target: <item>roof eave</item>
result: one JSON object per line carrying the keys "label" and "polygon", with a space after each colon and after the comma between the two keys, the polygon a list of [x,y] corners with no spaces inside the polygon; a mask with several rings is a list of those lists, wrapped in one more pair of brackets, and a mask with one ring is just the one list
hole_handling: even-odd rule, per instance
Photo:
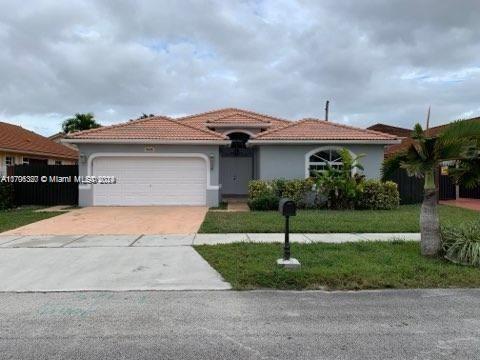
{"label": "roof eave", "polygon": [[0,151],[8,153],[17,154],[22,154],[38,156],[50,158],[67,159],[77,160],[78,159],[78,155],[74,155],[58,154],[49,152],[35,151],[11,148],[8,148],[0,147]]}
{"label": "roof eave", "polygon": [[79,144],[94,144],[98,143],[103,144],[155,144],[178,145],[219,145],[228,145],[232,142],[229,140],[173,140],[151,139],[81,139],[71,138],[69,139],[62,139],[62,142],[68,143]]}
{"label": "roof eave", "polygon": [[402,141],[398,139],[386,140],[356,140],[352,139],[348,140],[327,140],[329,139],[321,140],[300,140],[302,139],[294,140],[283,140],[279,139],[265,140],[257,140],[253,139],[248,141],[246,145],[274,145],[303,144],[368,144],[383,145],[398,144]]}

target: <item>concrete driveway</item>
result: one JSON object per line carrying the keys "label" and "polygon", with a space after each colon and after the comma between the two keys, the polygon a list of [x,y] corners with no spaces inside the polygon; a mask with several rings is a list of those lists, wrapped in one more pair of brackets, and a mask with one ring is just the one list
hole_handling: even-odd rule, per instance
{"label": "concrete driveway", "polygon": [[154,206],[150,207],[89,207],[73,210],[65,214],[34,223],[3,233],[1,235],[76,235],[80,234],[111,235],[152,234],[189,234],[197,232],[208,210],[206,207],[190,206]]}
{"label": "concrete driveway", "polygon": [[231,288],[221,277],[192,247],[194,235],[183,235],[45,235],[31,236],[0,235],[0,292],[7,291],[21,292],[38,291],[71,291],[96,290],[119,291],[142,290],[222,290]]}

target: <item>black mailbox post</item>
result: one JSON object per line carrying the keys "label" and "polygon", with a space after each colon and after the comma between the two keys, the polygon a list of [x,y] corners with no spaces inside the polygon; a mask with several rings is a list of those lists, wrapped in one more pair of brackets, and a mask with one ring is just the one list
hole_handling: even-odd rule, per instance
{"label": "black mailbox post", "polygon": [[289,231],[289,220],[290,216],[296,216],[296,206],[295,202],[287,198],[282,198],[279,203],[279,211],[285,218],[285,236],[284,249],[284,253],[283,260],[290,260],[290,254]]}

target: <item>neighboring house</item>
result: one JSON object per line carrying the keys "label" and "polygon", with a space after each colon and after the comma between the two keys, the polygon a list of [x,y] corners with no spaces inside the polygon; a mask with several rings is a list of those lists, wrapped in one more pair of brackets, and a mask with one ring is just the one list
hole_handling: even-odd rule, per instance
{"label": "neighboring house", "polygon": [[78,150],[78,148],[76,145],[68,143],[64,143],[62,140],[66,138],[66,133],[62,132],[59,132],[55,134],[48,137],[48,139],[60,144],[62,144],[75,150]]}
{"label": "neighboring house", "polygon": [[[440,200],[451,200],[463,198],[476,199],[480,199],[480,186],[472,188],[466,188],[463,184],[458,185],[454,184],[452,180],[447,176],[441,176],[438,181],[439,197]],[[385,157],[387,157],[401,151],[408,149],[412,141],[410,136],[412,130],[395,127],[383,124],[377,124],[367,128],[370,129],[377,130],[401,137],[401,143],[388,146],[385,150]],[[449,126],[449,123],[443,125],[432,127],[425,131],[428,136],[437,136],[442,131]],[[404,185],[407,190],[406,191],[410,193],[415,189],[422,192],[422,194],[418,194],[418,198],[423,194],[422,187],[408,185]],[[474,117],[476,118],[466,119],[463,121],[471,121],[480,122],[480,117]],[[412,178],[409,184],[420,180]],[[402,193],[401,182],[400,180],[399,184],[401,195]],[[401,136],[408,133],[407,137]],[[402,175],[405,179],[406,175]],[[449,165],[447,163],[443,165]]]}
{"label": "neighboring house", "polygon": [[18,126],[8,123],[0,122],[0,175],[6,175],[7,171],[7,166],[18,164],[35,164],[39,163],[48,164],[73,164],[77,163],[78,157],[78,151],[72,149],[61,144],[56,143],[42,136]]}
{"label": "neighboring house", "polygon": [[405,146],[406,143],[409,143],[409,138],[413,130],[404,128],[379,123],[366,128],[370,130],[379,131],[383,133],[390,134],[396,136],[401,140],[401,144],[395,144],[385,147],[385,157],[395,153]]}
{"label": "neighboring house", "polygon": [[320,171],[326,168],[327,162],[333,166],[341,166],[339,151],[343,146],[355,155],[366,154],[362,160],[365,176],[378,179],[384,155],[384,146],[400,142],[397,137],[379,132],[352,127],[316,119],[290,121],[239,109],[224,109],[175,119],[157,116],[71,134],[64,140],[79,147],[80,154],[79,175],[112,176],[118,178],[115,185],[79,185],[79,206],[98,205],[199,205],[216,206],[223,196],[245,196],[248,191],[248,182],[253,179],[298,178],[308,177],[313,170]]}
{"label": "neighboring house", "polygon": [[[379,123],[369,127],[367,129],[378,131],[396,136],[401,139],[401,144],[396,144],[386,147],[385,153],[385,157],[403,150],[407,149],[411,141],[410,137],[413,130],[388,125]],[[443,125],[432,127],[425,131],[428,136],[436,136],[447,127],[448,127],[449,123]],[[474,117],[476,118],[466,119],[463,121],[476,121],[480,122],[480,117]]]}

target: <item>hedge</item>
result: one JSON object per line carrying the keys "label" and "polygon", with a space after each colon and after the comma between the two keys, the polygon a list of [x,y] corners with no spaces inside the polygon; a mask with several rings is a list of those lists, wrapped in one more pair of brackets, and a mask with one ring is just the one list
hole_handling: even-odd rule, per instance
{"label": "hedge", "polygon": [[[319,192],[317,187],[313,178],[303,179],[286,180],[282,179],[270,180],[253,180],[249,182],[249,199],[248,203],[251,210],[277,210],[280,198],[287,197],[296,202],[298,208],[320,208],[326,205],[328,196]],[[362,190],[355,200],[355,209],[382,210],[388,210],[398,208],[400,202],[398,189],[396,183],[390,181],[384,182],[377,180],[360,180],[363,182],[361,186]]]}
{"label": "hedge", "polygon": [[0,210],[5,210],[14,207],[14,190],[13,185],[12,183],[4,182],[0,182]]}

